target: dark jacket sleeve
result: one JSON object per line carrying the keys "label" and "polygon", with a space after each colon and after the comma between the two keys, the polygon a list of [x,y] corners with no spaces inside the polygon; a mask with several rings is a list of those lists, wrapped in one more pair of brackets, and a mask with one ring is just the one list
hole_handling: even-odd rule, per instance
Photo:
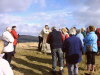
{"label": "dark jacket sleeve", "polygon": [[80,49],[82,53],[84,53],[83,46],[81,40],[79,41],[80,45]]}
{"label": "dark jacket sleeve", "polygon": [[50,32],[47,38],[47,43],[50,44],[50,39],[51,41],[50,37],[51,39],[50,34]]}
{"label": "dark jacket sleeve", "polygon": [[64,51],[62,52],[67,52],[68,48],[67,50],[68,46],[67,41],[66,39],[63,44],[62,50]]}

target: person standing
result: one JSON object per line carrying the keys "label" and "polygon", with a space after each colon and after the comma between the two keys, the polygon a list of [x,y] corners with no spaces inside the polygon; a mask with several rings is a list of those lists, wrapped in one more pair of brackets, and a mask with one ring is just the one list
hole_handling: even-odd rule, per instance
{"label": "person standing", "polygon": [[67,63],[68,69],[68,75],[78,75],[78,66],[82,59],[82,44],[81,40],[77,37],[75,36],[76,34],[76,29],[75,28],[71,28],[69,32],[70,36],[70,37],[65,40],[63,46],[63,52],[65,52],[66,56],[65,58]]}
{"label": "person standing", "polygon": [[75,35],[79,38],[80,38],[81,41],[83,46],[84,46],[84,42],[83,41],[84,37],[83,34],[82,34],[80,29],[77,29],[77,35]]}
{"label": "person standing", "polygon": [[81,27],[81,32],[85,38],[86,35],[86,32],[84,27],[82,29]]}
{"label": "person standing", "polygon": [[12,30],[11,33],[14,39],[13,45],[14,47],[14,52],[13,52],[15,55],[16,51],[15,51],[18,39],[19,36],[18,35],[16,31],[16,26],[12,26]]}
{"label": "person standing", "polygon": [[43,38],[42,35],[42,31],[41,31],[38,37],[39,41],[38,46],[38,50],[41,51],[42,47]]}
{"label": "person standing", "polygon": [[62,34],[64,38],[64,40],[68,38],[69,38],[68,29],[66,28],[62,28]]}
{"label": "person standing", "polygon": [[97,40],[97,35],[95,33],[95,27],[93,26],[89,26],[88,29],[88,33],[84,39],[85,40],[83,40],[85,44],[84,49],[85,53],[86,51],[87,61],[87,69],[90,73],[91,69],[94,73],[95,68],[95,55],[97,51],[98,53]]}
{"label": "person standing", "polygon": [[96,33],[98,37],[97,43],[98,47],[98,51],[100,55],[100,28],[97,28],[96,31]]}
{"label": "person standing", "polygon": [[[68,27],[64,28],[61,29],[63,38],[64,38],[63,41],[64,43],[65,39],[69,38],[69,33],[68,35],[69,29],[67,28]],[[64,64],[65,62],[64,66],[67,66],[67,63],[65,61]],[[65,53],[62,55],[64,55],[63,58],[65,57]]]}
{"label": "person standing", "polygon": [[46,42],[47,40],[48,35],[50,32],[49,26],[47,25],[45,25],[45,29],[44,27],[41,33],[43,38],[42,46],[42,50],[41,51],[45,53],[51,53],[50,44],[49,44]]}
{"label": "person standing", "polygon": [[13,45],[14,39],[12,35],[11,34],[11,29],[12,31],[11,27],[7,27],[5,33],[4,31],[2,35],[2,39],[4,43],[3,53],[4,52],[5,53],[4,58],[5,59],[10,63],[11,63],[11,61],[13,54],[14,49]]}
{"label": "person standing", "polygon": [[63,70],[63,55],[62,48],[63,40],[62,35],[60,31],[57,31],[55,27],[52,27],[52,32],[50,32],[49,36],[48,34],[47,43],[49,43],[50,44],[52,56],[52,73],[55,75],[56,75],[56,71],[57,61],[57,57],[58,57],[60,69],[60,74],[62,74]]}

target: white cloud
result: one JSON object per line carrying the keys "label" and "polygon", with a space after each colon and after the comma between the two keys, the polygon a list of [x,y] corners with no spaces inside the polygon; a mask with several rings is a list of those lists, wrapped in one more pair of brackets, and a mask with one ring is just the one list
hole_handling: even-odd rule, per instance
{"label": "white cloud", "polygon": [[77,20],[75,21],[81,25],[86,25],[86,26],[91,24],[92,25],[97,26],[95,27],[100,27],[100,20],[99,22],[100,16],[100,3],[99,5],[100,1],[100,0],[81,0],[83,1],[79,0],[75,0],[76,2],[75,3],[71,1],[74,1],[72,0],[70,0],[70,4],[74,4],[72,5],[74,10],[72,12],[73,17]]}
{"label": "white cloud", "polygon": [[33,0],[0,0],[0,12],[11,12],[24,11],[25,10],[31,5],[32,1]]}
{"label": "white cloud", "polygon": [[[55,25],[55,26],[60,27],[60,25],[64,26],[67,22],[69,20],[65,18],[68,16],[71,16],[69,12],[68,13],[62,10],[58,10],[60,11],[48,12],[50,13],[45,12],[35,13],[27,17],[15,16],[10,15],[6,14],[1,14],[0,17],[0,24],[4,26],[1,27],[2,31],[4,31],[5,27],[9,26],[16,25],[19,33],[23,34],[27,34],[38,35],[40,31],[41,31],[45,24],[47,24],[51,27]],[[32,22],[33,23],[30,22],[31,20]]]}
{"label": "white cloud", "polygon": [[38,6],[45,7],[46,5],[46,0],[0,0],[0,13],[13,12],[25,11],[26,10],[33,4],[34,6],[34,4],[38,4]]}
{"label": "white cloud", "polygon": [[[38,12],[37,14],[37,12],[30,15],[28,17],[14,16],[7,14],[0,14],[0,22],[1,28],[0,26],[0,31],[3,31],[5,28],[6,27],[10,25],[10,26],[15,25],[17,25],[18,31],[19,33],[23,34],[27,34],[38,35],[38,34],[44,26],[46,24],[47,24],[51,27],[55,25],[55,26],[60,27],[67,27],[76,26],[80,25],[81,27],[89,24],[94,25],[100,27],[100,20],[99,22],[100,16],[100,4],[99,6],[100,0],[73,0],[75,1],[71,0],[67,0],[69,1],[69,6],[71,6],[72,10],[68,11],[67,10],[67,6],[66,9],[62,10],[56,10],[49,12],[51,11],[47,12]],[[1,0],[0,3],[0,12],[6,12],[21,11],[25,10],[32,4],[30,3],[37,4],[38,4],[42,6],[43,7],[47,6],[46,5],[46,0]]]}

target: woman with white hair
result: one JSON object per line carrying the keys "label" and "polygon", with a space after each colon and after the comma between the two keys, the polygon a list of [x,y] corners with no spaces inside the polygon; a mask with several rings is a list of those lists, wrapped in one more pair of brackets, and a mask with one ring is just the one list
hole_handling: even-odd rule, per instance
{"label": "woman with white hair", "polygon": [[5,33],[4,31],[2,35],[2,39],[4,43],[3,53],[4,52],[5,53],[4,58],[5,59],[10,63],[12,58],[14,49],[13,45],[14,39],[12,35],[11,34],[11,30],[12,28],[11,27],[7,27]]}
{"label": "woman with white hair", "polygon": [[66,57],[66,61],[68,65],[68,75],[78,75],[78,63],[80,63],[82,59],[82,44],[81,40],[77,37],[75,36],[76,34],[76,29],[75,28],[71,28],[69,32],[70,36],[69,38],[64,41],[63,48],[64,53],[65,51]]}
{"label": "woman with white hair", "polygon": [[14,75],[12,70],[8,62],[9,61],[7,61],[4,59],[3,58],[4,54],[1,54],[2,53],[2,49],[0,49],[0,71],[0,75]]}

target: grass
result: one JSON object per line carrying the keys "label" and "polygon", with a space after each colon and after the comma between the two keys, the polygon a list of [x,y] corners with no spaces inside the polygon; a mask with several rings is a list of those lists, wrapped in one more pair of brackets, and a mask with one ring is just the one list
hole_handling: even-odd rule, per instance
{"label": "grass", "polygon": [[[14,69],[14,74],[17,75],[53,75],[49,72],[52,70],[52,64],[51,55],[44,54],[38,51],[37,50],[37,43],[19,43],[17,46],[15,58],[13,58],[12,64],[15,68]],[[87,74],[86,67],[86,60],[85,56],[83,56],[83,60],[79,65],[79,75],[85,75],[86,72]],[[100,75],[100,56],[96,56],[96,68],[97,68],[95,73],[92,75]],[[64,68],[64,74],[62,75],[68,75],[67,72],[67,67]],[[58,66],[57,69],[58,70],[59,70]]]}

